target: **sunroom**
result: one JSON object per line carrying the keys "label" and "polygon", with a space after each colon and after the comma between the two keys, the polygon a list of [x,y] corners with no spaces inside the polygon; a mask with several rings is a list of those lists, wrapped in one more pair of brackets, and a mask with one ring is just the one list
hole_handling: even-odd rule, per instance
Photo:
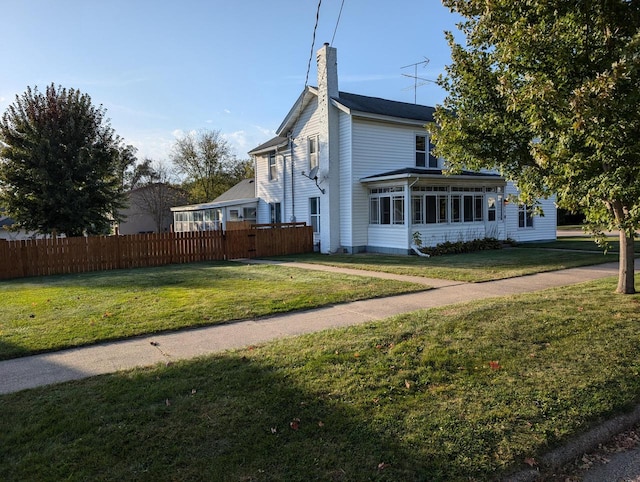
{"label": "sunroom", "polygon": [[360,180],[367,189],[369,198],[369,214],[367,251],[387,253],[409,253],[413,243],[431,246],[447,241],[465,241],[487,237],[506,238],[504,203],[507,183],[504,178],[496,174],[469,172],[446,176],[441,170],[410,168],[368,177]]}

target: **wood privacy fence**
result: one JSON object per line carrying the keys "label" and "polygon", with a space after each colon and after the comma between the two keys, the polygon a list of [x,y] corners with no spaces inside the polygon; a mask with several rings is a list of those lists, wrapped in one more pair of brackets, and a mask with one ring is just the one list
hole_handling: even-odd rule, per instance
{"label": "wood privacy fence", "polygon": [[86,237],[58,238],[12,241],[0,240],[0,279],[14,278],[118,269],[156,266],[212,260],[222,260],[305,253],[313,251],[313,237],[312,228],[304,223],[281,223],[283,224],[253,225],[244,229],[234,229],[226,231],[213,231]]}

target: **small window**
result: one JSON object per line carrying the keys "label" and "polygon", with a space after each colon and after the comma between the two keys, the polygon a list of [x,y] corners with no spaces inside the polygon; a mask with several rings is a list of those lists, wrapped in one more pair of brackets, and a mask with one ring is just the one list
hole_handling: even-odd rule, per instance
{"label": "small window", "polygon": [[276,154],[274,153],[270,153],[268,159],[268,172],[269,180],[277,180],[277,173]]}
{"label": "small window", "polygon": [[313,233],[316,234],[320,233],[320,197],[314,197],[310,199],[310,222],[313,229]]}
{"label": "small window", "polygon": [[232,221],[238,221],[239,219],[239,212],[237,209],[233,209],[229,211],[229,220]]}
{"label": "small window", "polygon": [[438,168],[438,159],[430,153],[434,147],[426,135],[416,135],[415,141],[415,146],[416,156],[415,163],[416,167],[421,167]]}
{"label": "small window", "polygon": [[247,207],[243,208],[243,215],[245,220],[255,222],[256,220],[256,208],[254,207]]}
{"label": "small window", "polygon": [[308,137],[308,150],[309,170],[319,166],[318,157],[318,136]]}
{"label": "small window", "polygon": [[274,203],[270,203],[270,213],[271,223],[281,223],[281,204],[278,202]]}
{"label": "small window", "polygon": [[427,156],[426,147],[427,143],[426,142],[426,136],[422,135],[416,135],[415,139],[416,163],[415,162],[416,167],[426,167],[426,154]]}

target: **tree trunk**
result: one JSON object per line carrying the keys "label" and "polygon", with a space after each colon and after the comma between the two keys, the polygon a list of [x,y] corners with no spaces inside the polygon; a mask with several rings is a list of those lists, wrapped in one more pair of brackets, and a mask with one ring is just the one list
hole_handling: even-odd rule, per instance
{"label": "tree trunk", "polygon": [[619,235],[620,246],[619,261],[619,272],[618,285],[616,291],[617,293],[628,294],[635,294],[634,277],[635,273],[634,272],[635,263],[634,252],[634,232],[629,233],[622,230],[620,230]]}

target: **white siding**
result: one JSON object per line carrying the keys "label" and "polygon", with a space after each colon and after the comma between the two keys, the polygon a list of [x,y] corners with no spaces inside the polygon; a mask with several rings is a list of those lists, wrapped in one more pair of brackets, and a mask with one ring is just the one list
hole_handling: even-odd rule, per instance
{"label": "white siding", "polygon": [[[541,199],[540,201],[544,216],[533,216],[533,227],[521,228],[519,226],[518,204],[513,202],[509,202],[506,207],[506,236],[519,242],[550,240],[556,240],[557,220],[557,210],[555,204],[555,196],[545,199]],[[509,182],[507,188],[507,194],[512,194],[517,195],[518,191],[514,184]]]}

